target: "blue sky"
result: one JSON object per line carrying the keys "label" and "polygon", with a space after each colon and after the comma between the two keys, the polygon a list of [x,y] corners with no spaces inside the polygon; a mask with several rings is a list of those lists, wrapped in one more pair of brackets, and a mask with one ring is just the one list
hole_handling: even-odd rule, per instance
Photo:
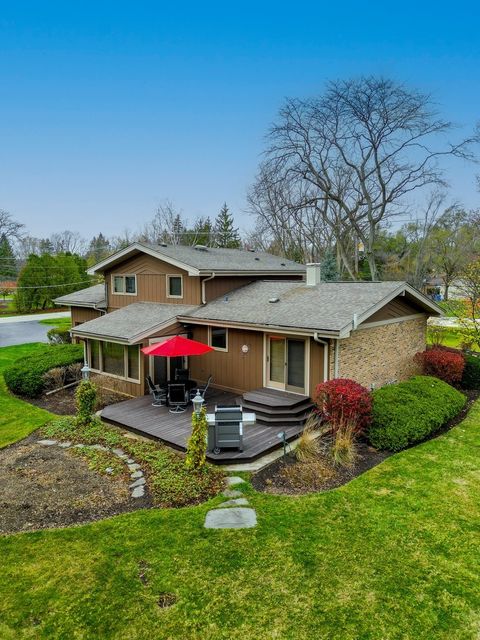
{"label": "blue sky", "polygon": [[[169,198],[189,216],[214,215],[226,199],[242,228],[249,225],[244,194],[254,177],[264,143],[264,136],[285,96],[309,96],[321,92],[324,80],[380,73],[433,94],[444,116],[462,125],[457,134],[468,133],[480,118],[480,8],[477,2],[406,2],[393,4],[374,2],[192,2],[54,2],[0,2],[0,206],[24,222],[35,236],[70,228],[86,235],[119,233],[126,227],[132,229],[151,218],[159,201]],[[457,162],[448,167],[452,197],[469,207],[480,206],[474,178],[480,169]]]}

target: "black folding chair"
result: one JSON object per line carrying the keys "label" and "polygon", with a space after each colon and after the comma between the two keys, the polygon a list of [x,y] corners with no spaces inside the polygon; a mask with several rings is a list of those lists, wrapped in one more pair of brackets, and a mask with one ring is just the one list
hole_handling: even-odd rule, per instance
{"label": "black folding chair", "polygon": [[184,382],[188,381],[189,377],[189,370],[187,369],[176,369],[175,372],[175,380],[180,382]]}
{"label": "black folding chair", "polygon": [[152,406],[161,406],[166,404],[167,396],[166,390],[161,388],[161,387],[154,384],[152,379],[150,375],[146,375],[146,379],[149,390],[152,395],[154,399]]}
{"label": "black folding chair", "polygon": [[205,396],[208,389],[210,385],[213,380],[213,376],[211,375],[210,375],[204,387],[200,387],[191,389],[190,392],[190,399],[192,399],[196,396],[197,392],[198,391],[203,399],[205,399]]}
{"label": "black folding chair", "polygon": [[181,383],[172,383],[168,385],[168,403],[171,408],[169,409],[170,413],[181,413],[185,411],[188,404],[189,398],[188,392],[185,384]]}

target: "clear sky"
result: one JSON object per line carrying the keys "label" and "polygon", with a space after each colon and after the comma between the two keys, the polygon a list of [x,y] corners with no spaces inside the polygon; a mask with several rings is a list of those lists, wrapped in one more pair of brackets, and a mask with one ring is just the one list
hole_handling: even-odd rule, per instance
{"label": "clear sky", "polygon": [[[168,197],[189,216],[215,215],[226,200],[242,228],[248,225],[244,195],[254,177],[264,142],[264,135],[285,96],[310,96],[321,91],[324,80],[379,73],[432,93],[444,116],[463,126],[458,133],[469,132],[480,118],[480,4],[476,2],[351,2],[281,2],[149,2],[40,0],[36,2],[0,1],[0,205],[26,224],[34,236],[70,228],[89,236],[98,233],[115,234],[127,227],[132,229],[152,217],[158,202]],[[480,206],[474,178],[480,169],[456,162],[449,169],[452,197],[471,207]]]}

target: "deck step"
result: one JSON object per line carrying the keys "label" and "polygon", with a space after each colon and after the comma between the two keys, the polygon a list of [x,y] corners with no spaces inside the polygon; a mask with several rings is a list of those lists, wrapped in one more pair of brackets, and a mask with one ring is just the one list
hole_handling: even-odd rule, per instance
{"label": "deck step", "polygon": [[270,389],[259,389],[244,394],[243,398],[237,399],[237,403],[242,405],[243,409],[247,411],[251,411],[255,413],[257,423],[273,427],[279,427],[289,425],[300,425],[304,424],[314,405],[309,397],[291,393]]}

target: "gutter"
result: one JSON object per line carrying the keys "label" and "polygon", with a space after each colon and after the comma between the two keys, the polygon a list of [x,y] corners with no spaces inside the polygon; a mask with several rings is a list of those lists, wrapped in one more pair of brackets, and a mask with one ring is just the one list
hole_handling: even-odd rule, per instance
{"label": "gutter", "polygon": [[211,272],[211,275],[203,280],[202,279],[201,301],[204,306],[207,303],[206,298],[206,290],[205,283],[214,279],[216,275],[215,272]]}

